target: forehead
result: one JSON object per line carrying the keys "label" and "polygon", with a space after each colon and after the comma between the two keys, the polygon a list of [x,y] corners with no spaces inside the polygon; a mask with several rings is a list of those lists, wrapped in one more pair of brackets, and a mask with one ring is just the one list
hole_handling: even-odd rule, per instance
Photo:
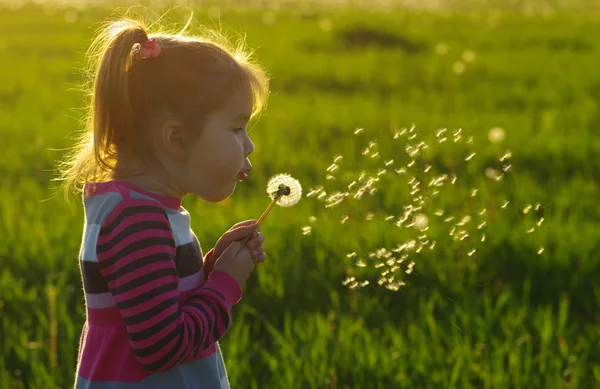
{"label": "forehead", "polygon": [[230,116],[232,120],[243,119],[247,120],[252,112],[253,104],[253,98],[252,93],[249,87],[243,87],[235,90],[230,98],[226,101],[221,110],[223,114]]}

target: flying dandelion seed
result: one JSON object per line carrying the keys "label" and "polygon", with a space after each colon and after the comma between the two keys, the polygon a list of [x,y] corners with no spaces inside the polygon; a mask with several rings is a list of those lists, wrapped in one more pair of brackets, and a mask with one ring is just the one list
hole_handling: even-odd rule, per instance
{"label": "flying dandelion seed", "polygon": [[525,232],[528,233],[533,233],[535,229],[534,227],[533,227],[529,229]]}
{"label": "flying dandelion seed", "polygon": [[310,226],[305,226],[303,227],[302,228],[302,233],[303,235],[307,235],[311,234],[312,231],[312,227]]}
{"label": "flying dandelion seed", "polygon": [[[340,164],[343,156],[337,155],[322,174],[323,179],[328,177],[325,187],[312,188],[307,197],[316,197],[328,212],[341,213],[337,219],[342,225],[359,226],[366,220],[374,224],[385,222],[398,228],[388,229],[385,234],[402,230],[402,241],[392,250],[377,248],[371,252],[355,253],[349,264],[362,272],[369,268],[380,269],[373,276],[372,282],[392,290],[398,290],[403,284],[402,277],[408,277],[416,268],[418,261],[414,256],[435,251],[437,238],[462,248],[468,257],[475,258],[480,246],[488,240],[483,232],[496,218],[496,200],[505,209],[510,202],[494,198],[499,194],[503,195],[505,189],[492,182],[508,179],[512,166],[508,163],[511,153],[507,150],[494,157],[496,165],[482,166],[488,157],[474,158],[479,151],[472,147],[474,138],[460,129],[439,129],[432,133],[436,137],[431,140],[421,138],[422,132],[413,127],[393,129],[387,134],[388,140],[394,139],[400,142],[386,142],[379,138],[369,140],[358,150],[365,156],[359,160],[367,166],[362,170],[351,165]],[[438,148],[448,147],[457,150],[452,154],[432,155],[423,151],[432,143]],[[350,288],[359,289],[368,283],[351,277],[345,283]],[[502,143],[506,134],[502,134],[503,138],[487,133],[490,142]],[[484,181],[462,176],[466,173],[480,172]],[[490,203],[489,209],[478,207],[479,200],[473,203],[471,196]],[[401,191],[398,196],[388,190],[391,177],[395,190],[399,186]],[[543,221],[540,214],[532,224],[539,227]],[[321,224],[313,220],[307,223],[317,229]],[[468,182],[477,183],[472,187],[462,188]],[[434,215],[440,218],[430,223],[428,219]],[[362,128],[354,130],[357,134],[365,132]],[[514,211],[520,214],[518,206]],[[490,220],[486,217],[489,212]]]}
{"label": "flying dandelion seed", "polygon": [[538,255],[541,255],[544,251],[544,247],[540,247],[537,252]]}
{"label": "flying dandelion seed", "polygon": [[357,256],[357,253],[356,252],[352,252],[350,253],[348,253],[347,256],[346,254],[347,258],[353,258]]}
{"label": "flying dandelion seed", "polygon": [[507,151],[503,156],[498,159],[500,160],[498,161],[503,162],[507,159],[511,158],[512,157],[512,153],[509,151]]}
{"label": "flying dandelion seed", "polygon": [[536,223],[538,227],[540,227],[544,220],[544,217],[541,217],[539,221]]}
{"label": "flying dandelion seed", "polygon": [[536,203],[535,207],[535,211],[539,211],[539,210],[541,206],[541,205],[540,203]]}
{"label": "flying dandelion seed", "polygon": [[308,219],[310,223],[313,223],[318,219],[314,216],[310,216]]}
{"label": "flying dandelion seed", "polygon": [[327,172],[332,173],[336,171],[337,169],[338,171],[339,166],[335,163],[333,164],[327,168]]}
{"label": "flying dandelion seed", "polygon": [[470,161],[476,154],[474,151],[472,154],[468,155],[465,159],[465,161]]}
{"label": "flying dandelion seed", "polygon": [[495,169],[491,168],[487,168],[485,172],[486,177],[490,179],[497,179],[500,175],[499,171]]}
{"label": "flying dandelion seed", "polygon": [[357,128],[354,132],[355,135],[357,135],[364,131],[364,128]]}
{"label": "flying dandelion seed", "polygon": [[532,205],[531,204],[527,205],[523,210],[523,213],[526,214],[528,214],[531,209],[532,209]]}

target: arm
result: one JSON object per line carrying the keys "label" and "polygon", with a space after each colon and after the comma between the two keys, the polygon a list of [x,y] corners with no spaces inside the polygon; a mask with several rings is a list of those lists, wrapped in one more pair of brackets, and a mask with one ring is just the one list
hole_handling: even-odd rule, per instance
{"label": "arm", "polygon": [[231,318],[231,306],[240,300],[241,288],[230,274],[219,271],[211,273],[210,279],[193,293],[184,305],[179,305],[178,277],[174,261],[176,250],[168,219],[163,209],[151,200],[128,200],[120,203],[111,213],[101,227],[96,250],[101,273],[107,283],[116,305],[124,319],[131,347],[139,361],[147,370],[156,372],[166,370],[178,364],[187,362],[217,341],[227,331]]}

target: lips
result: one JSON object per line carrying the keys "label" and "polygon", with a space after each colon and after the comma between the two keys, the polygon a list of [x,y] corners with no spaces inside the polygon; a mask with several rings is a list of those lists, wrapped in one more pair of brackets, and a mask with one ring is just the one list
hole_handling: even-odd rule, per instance
{"label": "lips", "polygon": [[248,177],[248,175],[252,170],[251,166],[250,168],[246,170],[239,173],[238,176],[238,180],[241,181],[245,181]]}

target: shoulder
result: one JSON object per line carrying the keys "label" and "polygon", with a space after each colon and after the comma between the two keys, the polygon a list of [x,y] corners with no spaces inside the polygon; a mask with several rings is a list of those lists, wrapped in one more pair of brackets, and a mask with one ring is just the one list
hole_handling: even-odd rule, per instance
{"label": "shoulder", "polygon": [[84,206],[88,223],[93,223],[102,227],[100,232],[104,233],[120,224],[141,223],[151,221],[169,223],[168,212],[165,206],[156,200],[145,196],[140,196],[130,190],[130,189],[115,183],[102,183],[94,187],[93,184],[87,184],[84,196]]}

